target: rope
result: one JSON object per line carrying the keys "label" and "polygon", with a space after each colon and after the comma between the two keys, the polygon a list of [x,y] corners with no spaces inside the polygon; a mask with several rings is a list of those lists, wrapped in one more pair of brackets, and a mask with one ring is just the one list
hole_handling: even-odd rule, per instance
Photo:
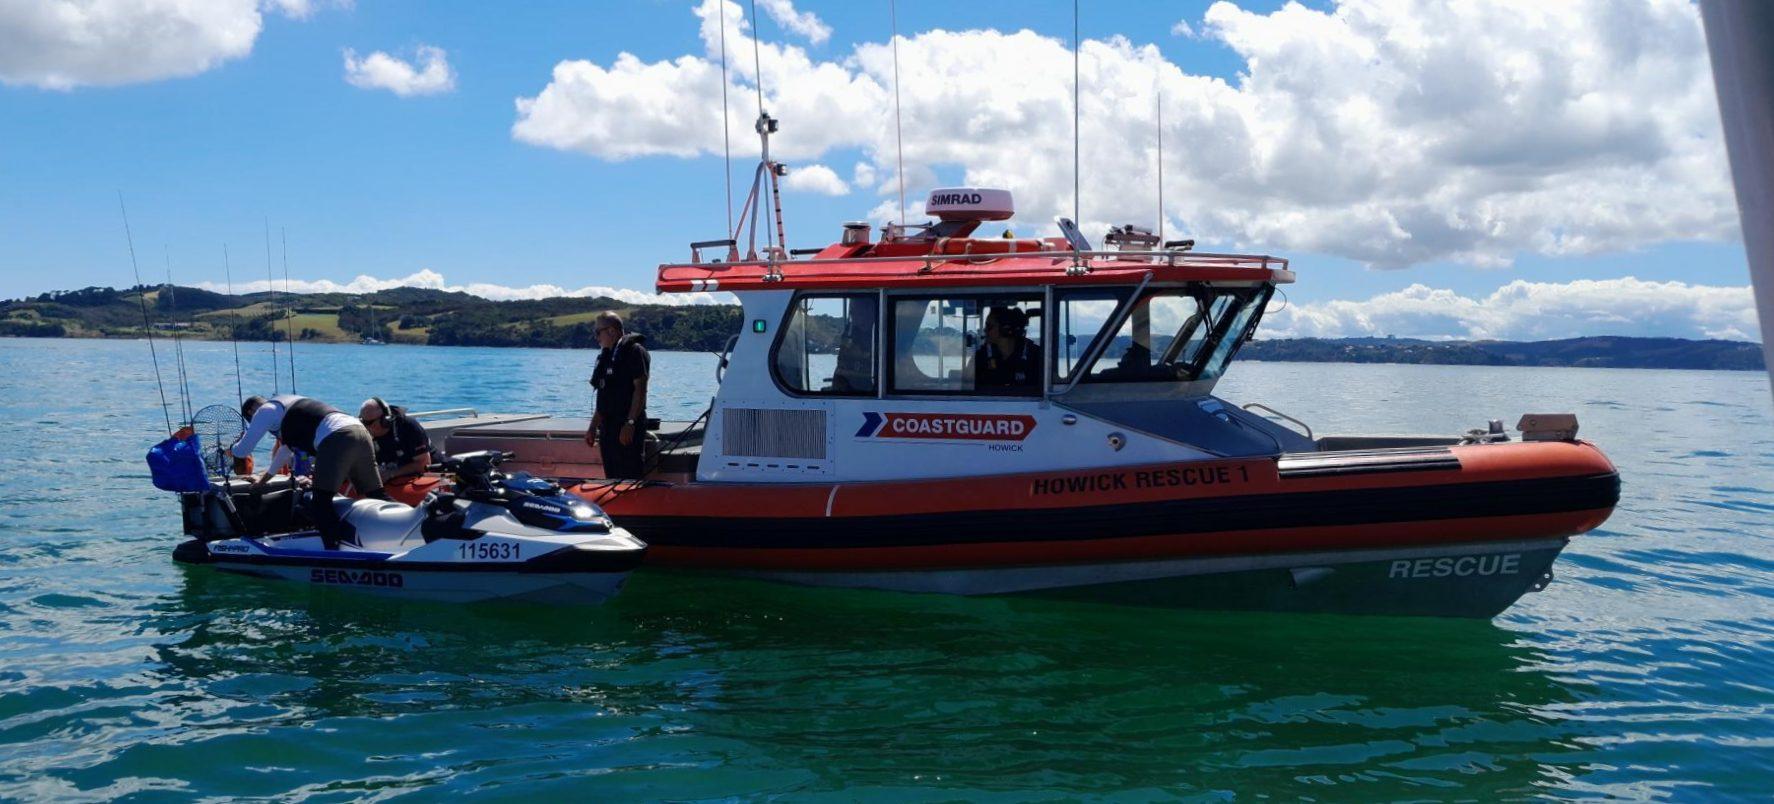
{"label": "rope", "polygon": [[890,0],[890,13],[892,28],[892,43],[894,78],[896,146],[900,219],[900,225],[906,224],[905,178],[903,162],[903,141],[900,92],[899,57],[896,6],[896,0]]}
{"label": "rope", "polygon": [[133,238],[127,217],[127,211],[120,190],[118,196],[135,280],[138,292],[138,299],[144,322],[144,328],[148,341],[165,423],[169,436],[175,429],[171,427],[169,407],[164,390],[161,371],[158,365],[157,352],[154,342],[152,326],[146,302],[146,287],[141,280],[136,254],[133,247]]}

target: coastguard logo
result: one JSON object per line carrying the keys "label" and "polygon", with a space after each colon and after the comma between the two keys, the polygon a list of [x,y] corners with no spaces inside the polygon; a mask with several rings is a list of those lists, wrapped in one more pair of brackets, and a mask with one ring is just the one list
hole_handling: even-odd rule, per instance
{"label": "coastguard logo", "polygon": [[856,438],[969,441],[1023,441],[1036,426],[1036,420],[1031,415],[939,413],[865,412],[863,424],[855,434]]}

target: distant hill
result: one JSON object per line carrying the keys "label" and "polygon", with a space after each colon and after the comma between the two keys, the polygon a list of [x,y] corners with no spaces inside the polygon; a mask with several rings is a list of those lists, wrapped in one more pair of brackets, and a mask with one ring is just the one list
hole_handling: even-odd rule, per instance
{"label": "distant hill", "polygon": [[1436,341],[1374,338],[1253,340],[1240,351],[1239,359],[1304,362],[1391,363],[1455,365],[1540,366],[1623,368],[1758,370],[1765,368],[1760,344],[1733,341],[1601,336],[1530,342],[1494,341]]}
{"label": "distant hill", "polygon": [[[195,288],[154,285],[122,289],[92,287],[0,302],[0,336],[53,337],[142,337],[142,306],[145,301],[158,331],[176,330],[189,337],[224,340],[230,336],[249,341],[297,339],[318,342],[356,342],[371,336],[387,342],[439,345],[594,348],[591,320],[601,310],[617,310],[633,331],[645,334],[652,349],[717,352],[742,325],[738,306],[634,305],[607,298],[559,298],[495,302],[465,293],[404,287],[363,294],[222,294]],[[1760,345],[1744,342],[1608,336],[1532,342],[1486,341],[1432,341],[1404,338],[1377,338],[1254,340],[1243,347],[1239,359],[1269,361],[1756,370],[1764,368]]]}
{"label": "distant hill", "polygon": [[635,305],[608,298],[560,298],[518,301],[492,301],[465,293],[405,287],[364,294],[224,294],[188,287],[152,285],[120,289],[92,287],[0,302],[0,336],[71,337],[140,337],[144,334],[142,308],[145,301],[157,332],[176,330],[186,336],[205,339],[259,341],[358,342],[369,336],[393,343],[451,345],[589,348],[595,345],[591,321],[600,310],[616,310],[632,331],[646,334],[654,349],[716,351],[740,328],[740,310],[735,306]]}

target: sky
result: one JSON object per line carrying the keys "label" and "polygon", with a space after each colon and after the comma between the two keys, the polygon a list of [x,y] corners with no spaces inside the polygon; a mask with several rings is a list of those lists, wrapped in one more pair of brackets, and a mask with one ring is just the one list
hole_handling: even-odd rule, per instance
{"label": "sky", "polygon": [[[1200,249],[1286,256],[1300,276],[1265,318],[1265,335],[1533,339],[1603,334],[1755,339],[1757,327],[1698,10],[1690,0],[1594,0],[1450,3],[1433,0],[1090,2],[1078,6],[1076,52],[1070,2],[756,2],[693,0],[496,3],[317,0],[0,0],[0,299],[86,286],[134,284],[119,195],[146,281],[163,280],[248,291],[265,287],[268,229],[280,288],[285,244],[293,290],[370,290],[402,284],[463,290],[496,299],[573,294],[691,303],[731,301],[721,293],[660,298],[652,292],[656,265],[689,257],[688,242],[721,238],[727,226],[721,40],[735,205],[746,192],[757,156],[758,95],[782,125],[771,152],[790,166],[782,197],[790,247],[831,243],[845,220],[897,221],[902,159],[908,216],[917,221],[932,187],[968,185],[1011,189],[1019,234],[1051,236],[1055,216],[1076,214],[1093,240],[1114,223],[1157,226],[1161,143],[1166,236],[1197,238]],[[895,138],[893,16],[897,16],[900,139]]]}

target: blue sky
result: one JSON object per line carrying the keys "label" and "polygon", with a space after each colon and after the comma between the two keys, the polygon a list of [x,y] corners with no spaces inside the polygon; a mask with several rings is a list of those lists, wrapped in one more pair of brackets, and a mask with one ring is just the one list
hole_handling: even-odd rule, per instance
{"label": "blue sky", "polygon": [[[263,2],[249,50],[185,74],[121,80],[100,72],[70,88],[46,88],[34,65],[0,56],[0,297],[131,281],[116,197],[122,191],[148,275],[160,278],[164,247],[180,283],[222,281],[221,246],[230,245],[237,280],[264,276],[264,223],[288,233],[291,274],[302,281],[399,278],[427,269],[456,284],[600,286],[650,291],[656,264],[686,258],[688,241],[718,237],[725,217],[719,154],[610,156],[607,143],[524,141],[513,134],[517,100],[550,94],[556,64],[580,59],[597,68],[593,81],[621,82],[614,65],[622,52],[647,65],[707,55],[691,2],[473,4],[359,1]],[[1352,307],[1419,285],[1481,303],[1512,280],[1551,286],[1626,279],[1716,288],[1725,296],[1688,299],[1663,334],[1703,334],[1721,299],[1747,284],[1742,248],[1720,208],[1711,157],[1632,144],[1645,124],[1616,111],[1602,115],[1605,130],[1547,159],[1571,177],[1573,196],[1610,202],[1577,214],[1552,190],[1449,192],[1447,206],[1501,211],[1485,236],[1463,233],[1436,247],[1397,206],[1398,190],[1349,190],[1393,180],[1438,183],[1433,164],[1414,177],[1317,175],[1315,166],[1359,162],[1363,138],[1435,139],[1421,153],[1451,149],[1422,116],[1374,135],[1330,137],[1315,146],[1299,184],[1272,167],[1250,182],[1202,178],[1221,156],[1190,157],[1207,133],[1179,111],[1181,139],[1166,144],[1169,177],[1197,182],[1173,191],[1190,200],[1225,189],[1228,199],[1181,213],[1172,230],[1200,227],[1205,242],[1290,256],[1302,275],[1289,297],[1323,314],[1298,323],[1301,334],[1362,334]],[[1299,131],[1315,121],[1296,99],[1275,103],[1319,67],[1294,55],[1330,25],[1356,39],[1396,20],[1351,18],[1333,3],[1296,8],[1249,0],[1212,10],[1208,2],[1086,3],[1080,22],[1085,40],[1127,39],[1128,63],[1153,64],[1146,45],[1177,78],[1173,102],[1187,103],[1193,91],[1231,108],[1292,109]],[[1071,4],[901,0],[898,11],[908,53],[926,62],[962,48],[1026,46],[973,34],[1027,30],[1069,44]],[[789,163],[829,165],[845,193],[789,192],[784,197],[791,246],[821,245],[835,238],[841,220],[875,217],[888,198],[858,172],[879,140],[835,135]],[[800,2],[793,9],[816,16],[832,33],[822,42],[764,17],[760,41],[867,80],[857,47],[887,42],[888,4]],[[442,48],[455,81],[449,91],[407,97],[346,82],[345,51],[414,60],[419,47]],[[934,156],[908,173],[914,215],[929,182],[1006,175],[1000,163]],[[569,126],[603,115],[645,114],[622,103],[694,104],[699,94],[667,83],[636,99],[575,111],[552,123]],[[1045,181],[1008,182],[1023,208],[1069,208],[1070,159]],[[1682,25],[1683,4],[1648,0],[1646,14],[1626,14],[1610,4],[1585,5],[1609,27]],[[1608,297],[1577,328],[1631,330],[1632,302]],[[882,127],[884,116],[834,116],[782,120],[785,130]],[[1345,234],[1375,221],[1344,210],[1365,210],[1410,231],[1393,247]],[[1499,174],[1520,166],[1513,154],[1456,159],[1466,186],[1491,163]],[[1689,196],[1630,183],[1635,157],[1672,187],[1702,186]],[[46,39],[44,29],[0,13],[0,50],[11,37]],[[1646,79],[1692,108],[1705,75],[1675,83]],[[1070,86],[1050,81],[1016,95],[1069,105]],[[934,113],[920,113],[929,126],[907,134],[934,143],[946,123]],[[1326,71],[1327,93],[1372,93]],[[1647,54],[1688,70],[1703,52]],[[1447,331],[1394,334],[1467,335],[1478,325],[1454,315]],[[1148,125],[1150,107],[1122,110],[1130,129]],[[1070,120],[1061,118],[1055,144],[1068,157]],[[797,84],[766,66],[766,90]],[[1329,200],[1276,206],[1295,191]],[[735,139],[750,139],[749,116],[734,119]],[[1692,137],[1706,138],[1704,114],[1694,111]],[[901,91],[926,99],[936,88],[906,84]],[[1662,214],[1659,203],[1706,214]],[[733,90],[750,92],[747,76],[736,76]],[[1706,181],[1688,181],[1678,170],[1698,170]],[[736,184],[751,165],[736,158]],[[938,42],[933,28],[962,34]]]}

